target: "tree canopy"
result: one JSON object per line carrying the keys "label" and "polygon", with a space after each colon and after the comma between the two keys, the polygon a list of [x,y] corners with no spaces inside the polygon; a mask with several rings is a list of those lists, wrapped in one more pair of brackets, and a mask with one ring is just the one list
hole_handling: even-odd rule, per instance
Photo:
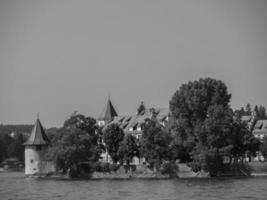
{"label": "tree canopy", "polygon": [[119,126],[118,124],[111,124],[107,126],[107,127],[103,132],[103,140],[105,144],[107,151],[111,157],[114,163],[117,163],[121,158],[119,152],[120,144],[123,140],[124,136],[124,132],[123,131]]}
{"label": "tree canopy", "polygon": [[[190,82],[181,86],[174,94],[170,102],[170,109],[173,120],[171,130],[177,150],[176,155],[184,156],[185,152],[184,149],[186,149],[191,158],[202,167],[208,170],[211,166],[214,170],[214,164],[218,165],[222,163],[223,156],[239,156],[234,152],[239,152],[235,147],[243,150],[240,152],[250,151],[254,152],[258,143],[250,139],[253,137],[250,132],[242,136],[239,134],[244,133],[244,129],[243,125],[234,123],[233,116],[233,112],[229,104],[232,95],[228,93],[226,85],[221,81],[209,78],[205,78],[198,81]],[[245,109],[249,112],[250,105]],[[252,143],[255,143],[254,149]],[[238,146],[237,142],[241,142]]]}
{"label": "tree canopy", "polygon": [[162,164],[164,160],[169,160],[170,150],[170,144],[172,139],[170,134],[169,133],[169,132],[164,131],[162,126],[156,122],[157,121],[147,119],[144,125],[143,126],[143,134],[141,138],[140,144],[141,152],[141,156],[143,156],[149,164],[151,168],[156,167],[154,168],[159,169],[160,165]]}
{"label": "tree canopy", "polygon": [[128,166],[134,157],[139,157],[139,147],[137,143],[136,139],[133,135],[129,134],[127,134],[124,138],[122,142],[120,143],[119,152],[121,158],[125,161]]}
{"label": "tree canopy", "polygon": [[52,145],[49,149],[48,156],[55,161],[58,170],[62,170],[63,174],[69,171],[69,175],[72,177],[78,177],[82,173],[81,166],[85,166],[83,165],[87,162],[86,169],[88,173],[92,169],[88,168],[90,163],[93,163],[99,160],[101,152],[101,148],[98,143],[98,129],[96,125],[96,121],[90,117],[84,117],[83,115],[73,116],[64,123],[65,126],[59,129],[53,131],[57,133],[54,135],[52,141]]}

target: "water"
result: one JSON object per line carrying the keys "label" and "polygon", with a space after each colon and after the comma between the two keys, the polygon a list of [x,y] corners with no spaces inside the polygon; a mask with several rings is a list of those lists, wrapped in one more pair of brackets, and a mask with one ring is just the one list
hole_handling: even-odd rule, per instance
{"label": "water", "polygon": [[163,180],[94,180],[81,181],[47,180],[24,178],[24,173],[13,172],[8,173],[0,173],[0,200],[32,200],[36,199],[41,200],[64,200],[82,200],[86,199],[93,200],[160,200],[185,200],[228,199],[258,199],[267,200],[267,177],[249,178],[244,178],[238,179],[234,178],[228,179],[191,179]]}

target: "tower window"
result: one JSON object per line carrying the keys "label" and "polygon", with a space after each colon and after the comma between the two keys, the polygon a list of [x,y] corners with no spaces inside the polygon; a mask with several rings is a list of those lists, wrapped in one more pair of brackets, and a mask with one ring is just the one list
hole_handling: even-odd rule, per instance
{"label": "tower window", "polygon": [[36,150],[38,151],[42,150],[42,146],[36,146]]}

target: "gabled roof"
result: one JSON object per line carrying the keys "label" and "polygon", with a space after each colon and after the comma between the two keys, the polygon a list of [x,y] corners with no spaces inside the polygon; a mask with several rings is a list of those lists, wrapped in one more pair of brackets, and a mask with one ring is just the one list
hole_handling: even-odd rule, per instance
{"label": "gabled roof", "polygon": [[253,134],[263,134],[267,135],[267,120],[258,120],[254,127]]}
{"label": "gabled roof", "polygon": [[114,117],[118,116],[118,115],[109,98],[107,104],[105,108],[101,114],[98,119],[101,120],[109,121],[113,120]]}
{"label": "gabled roof", "polygon": [[[150,119],[152,118],[151,109],[146,109],[142,114],[138,115],[137,114],[126,116],[117,116],[105,126],[104,129],[109,125],[115,123],[119,125],[124,131],[127,135],[129,133],[133,134],[137,134],[142,132],[142,131],[137,129],[137,128],[142,126],[146,119]],[[154,108],[155,115],[154,117],[161,123],[167,120],[167,119],[169,115],[169,109],[167,108]],[[130,131],[130,128],[134,129]]]}
{"label": "gabled roof", "polygon": [[34,128],[33,128],[30,136],[26,142],[23,144],[27,146],[28,145],[46,145],[50,144],[50,141],[45,133],[45,132],[39,119],[38,117],[35,123]]}

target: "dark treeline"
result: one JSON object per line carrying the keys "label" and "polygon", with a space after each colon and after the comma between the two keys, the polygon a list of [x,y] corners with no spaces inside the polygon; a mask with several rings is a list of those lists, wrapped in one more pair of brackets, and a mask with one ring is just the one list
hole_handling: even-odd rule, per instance
{"label": "dark treeline", "polygon": [[255,105],[253,109],[252,110],[251,104],[248,103],[245,107],[241,107],[240,109],[235,110],[235,115],[240,118],[243,116],[247,115],[251,116],[255,115],[257,121],[258,120],[267,119],[266,110],[266,108],[262,105]]}
{"label": "dark treeline", "polygon": [[24,148],[23,144],[29,136],[33,127],[33,125],[0,125],[0,163],[9,158],[15,158],[19,160],[20,162],[24,162]]}
{"label": "dark treeline", "polygon": [[24,162],[24,148],[22,144],[24,143],[26,139],[29,135],[33,127],[33,125],[0,125],[0,163],[4,161],[5,159],[10,158],[17,158],[19,161]]}
{"label": "dark treeline", "polygon": [[11,132],[18,133],[29,134],[31,131],[33,127],[33,125],[5,125],[1,124],[0,127],[0,134],[8,134],[13,133]]}
{"label": "dark treeline", "polygon": [[5,159],[10,158],[17,158],[19,161],[24,162],[24,148],[23,143],[25,142],[26,138],[26,136],[21,133],[13,134],[1,133],[0,136],[0,163],[4,161]]}

